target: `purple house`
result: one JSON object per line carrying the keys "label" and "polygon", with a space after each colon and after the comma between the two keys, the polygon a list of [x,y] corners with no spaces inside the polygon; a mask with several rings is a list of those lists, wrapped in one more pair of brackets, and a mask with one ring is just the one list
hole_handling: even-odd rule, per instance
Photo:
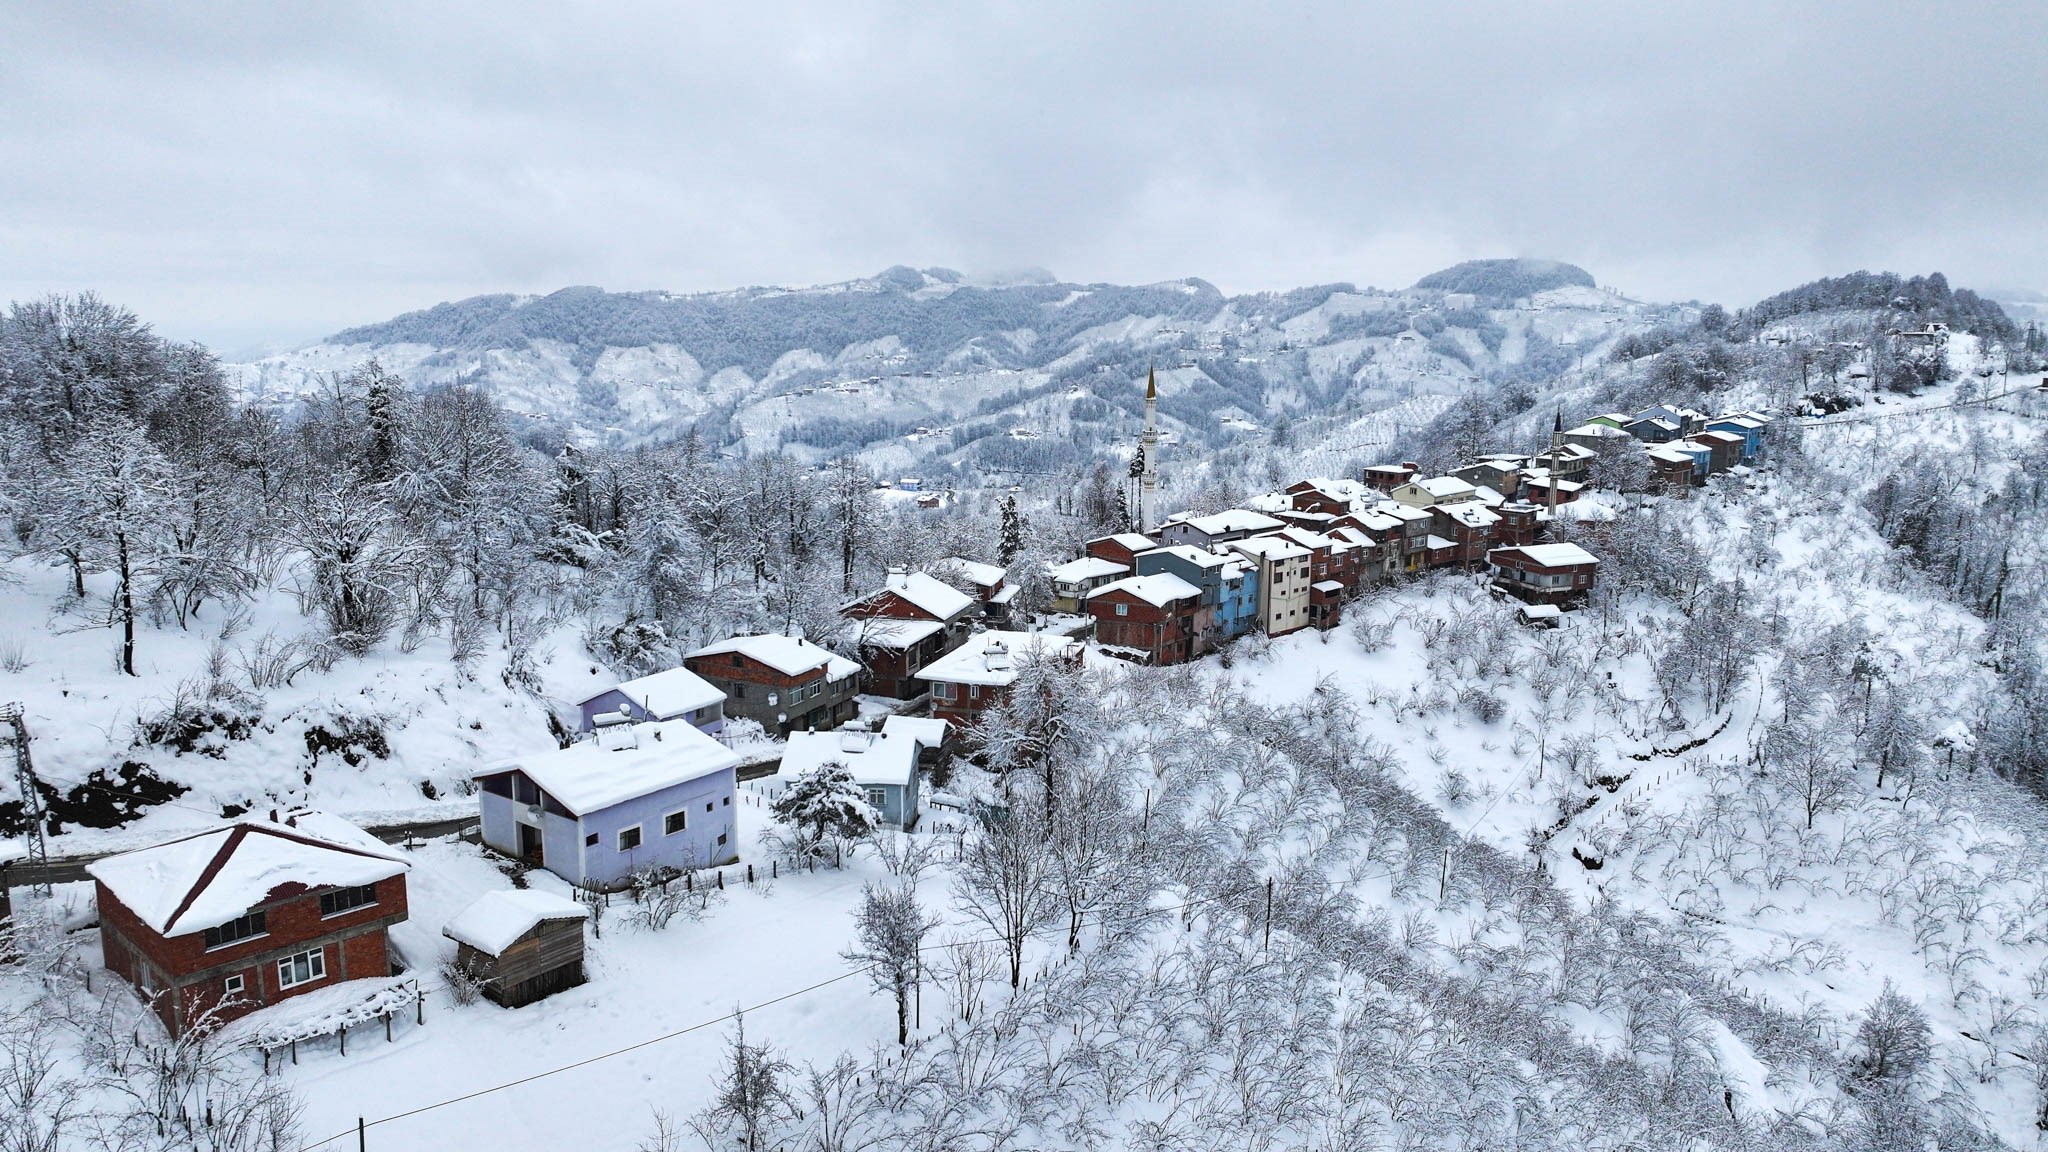
{"label": "purple house", "polygon": [[707,734],[715,735],[723,730],[725,693],[687,668],[675,668],[627,681],[580,702],[580,732],[589,732],[598,726],[598,717],[615,715],[627,722],[683,720]]}
{"label": "purple house", "polygon": [[500,763],[477,772],[483,843],[501,852],[536,864],[581,887],[609,890],[626,885],[635,871],[652,866],[686,869],[722,866],[738,859],[735,768],[741,757],[685,721],[603,726],[592,739]]}

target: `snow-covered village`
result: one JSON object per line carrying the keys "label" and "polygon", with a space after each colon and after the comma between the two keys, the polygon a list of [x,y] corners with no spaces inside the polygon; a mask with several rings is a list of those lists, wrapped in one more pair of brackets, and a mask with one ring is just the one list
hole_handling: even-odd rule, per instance
{"label": "snow-covered village", "polygon": [[[376,17],[138,13],[119,38],[58,11],[0,13],[10,91],[40,112],[1,123],[0,400],[0,1152],[1242,1150],[1998,1152],[2048,1147],[2048,317],[2037,157],[2013,103],[1937,77],[1938,100],[1862,89],[1852,110],[1760,65],[1754,32],[1647,14],[1623,65],[1585,14],[1320,13],[1308,39],[1220,7],[1167,29],[1074,12],[1057,38],[1020,15],[501,12],[491,21],[429,7]],[[1784,17],[1851,81],[1934,35],[1875,13]],[[1841,173],[1786,116],[1857,138],[1874,105],[1932,165]],[[1485,112],[1389,103],[1433,88],[1398,41],[1485,56]],[[1672,112],[1673,62],[1706,54],[1716,125]],[[1231,79],[1185,79],[1126,51],[1159,38],[1190,61],[1229,49]],[[1976,29],[1972,50],[2038,75],[2045,37]],[[1824,205],[1765,163],[1794,155],[1834,191]]]}

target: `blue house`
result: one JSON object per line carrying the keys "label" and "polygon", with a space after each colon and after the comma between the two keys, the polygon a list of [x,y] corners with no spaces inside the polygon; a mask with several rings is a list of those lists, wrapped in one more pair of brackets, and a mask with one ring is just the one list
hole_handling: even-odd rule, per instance
{"label": "blue house", "polygon": [[1707,430],[1724,432],[1742,436],[1744,441],[1741,451],[1741,460],[1745,463],[1754,461],[1763,449],[1766,421],[1761,418],[1743,413],[1732,413],[1715,418],[1707,423]]}
{"label": "blue house", "polygon": [[701,731],[715,735],[723,730],[725,692],[686,668],[675,668],[624,682],[579,703],[581,733],[593,731],[600,716],[616,715],[630,722],[684,720]]}
{"label": "blue house", "polygon": [[1167,546],[1136,554],[1137,575],[1172,574],[1195,586],[1201,593],[1200,605],[1212,609],[1211,617],[1216,633],[1215,642],[1227,641],[1257,629],[1259,621],[1258,566],[1239,555],[1220,555],[1189,544]]}
{"label": "blue house", "polygon": [[870,731],[862,721],[852,721],[835,732],[806,732],[790,734],[778,772],[766,782],[772,794],[777,794],[791,782],[827,764],[844,765],[883,826],[909,831],[917,821],[920,788],[918,764],[925,740],[910,732],[885,726],[881,731]]}
{"label": "blue house", "polygon": [[686,869],[720,866],[738,860],[735,808],[736,769],[741,757],[683,720],[600,728],[595,737],[564,748],[509,760],[477,772],[484,844],[547,869],[573,884],[602,891],[623,887],[635,871],[651,867]]}

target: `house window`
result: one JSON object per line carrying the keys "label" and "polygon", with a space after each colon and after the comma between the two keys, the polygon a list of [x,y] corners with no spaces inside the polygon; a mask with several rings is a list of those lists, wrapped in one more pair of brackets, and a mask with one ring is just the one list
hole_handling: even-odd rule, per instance
{"label": "house window", "polygon": [[736,668],[742,666],[742,658],[740,654],[735,653],[730,656],[731,666]]}
{"label": "house window", "polygon": [[322,894],[320,898],[322,917],[332,916],[376,903],[375,884],[341,888]]}
{"label": "house window", "polygon": [[1115,605],[1115,613],[1119,616],[1128,616],[1128,605],[1119,603]]}
{"label": "house window", "polygon": [[726,845],[728,838],[727,834],[720,834],[717,839],[716,844],[722,847]]}
{"label": "house window", "polygon": [[729,796],[721,797],[721,806],[729,806],[731,797]]}
{"label": "house window", "polygon": [[665,815],[663,825],[664,835],[672,835],[684,831],[686,827],[687,820],[685,811],[680,810]]}
{"label": "house window", "polygon": [[742,683],[736,683],[733,687],[732,696],[737,699],[744,699],[746,696],[746,685]]}
{"label": "house window", "polygon": [[884,807],[885,799],[884,789],[877,787],[868,787],[864,790],[867,804],[879,812]]}
{"label": "house window", "polygon": [[287,989],[323,978],[325,974],[324,965],[324,949],[317,948],[277,960],[279,988]]}
{"label": "house window", "polygon": [[598,845],[599,841],[599,835],[593,832],[586,835],[584,842],[586,847],[594,847]]}
{"label": "house window", "polygon": [[628,852],[638,848],[642,841],[642,830],[639,824],[620,830],[617,835],[617,848],[619,852]]}
{"label": "house window", "polygon": [[706,812],[709,813],[714,810],[714,805],[707,801],[706,806]]}
{"label": "house window", "polygon": [[934,687],[934,694],[938,699],[950,701],[955,699],[955,686],[948,682],[935,682]]}
{"label": "house window", "polygon": [[204,929],[204,945],[209,950],[226,946],[242,940],[266,934],[266,914],[260,910],[237,918],[217,927]]}
{"label": "house window", "polygon": [[238,974],[227,977],[223,982],[224,994],[230,996],[242,993],[245,987],[245,979],[243,975]]}

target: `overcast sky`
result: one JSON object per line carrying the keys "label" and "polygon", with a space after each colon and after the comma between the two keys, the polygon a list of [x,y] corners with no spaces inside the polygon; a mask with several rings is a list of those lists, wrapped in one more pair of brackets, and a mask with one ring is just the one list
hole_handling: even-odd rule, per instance
{"label": "overcast sky", "polygon": [[1041,265],[1065,279],[1136,282],[1200,275],[1230,293],[1340,280],[1393,288],[1460,258],[1521,254],[1571,260],[1633,295],[1741,303],[1812,277],[1860,268],[1947,272],[1954,283],[1998,290],[2048,289],[2048,4],[2026,0],[1995,4],[1469,4],[881,5],[842,1],[799,5],[271,5],[7,5],[0,9],[0,295],[93,289],[135,309],[164,332],[234,350],[303,340],[454,297],[575,285],[682,290],[843,280],[899,263],[985,273]]}

